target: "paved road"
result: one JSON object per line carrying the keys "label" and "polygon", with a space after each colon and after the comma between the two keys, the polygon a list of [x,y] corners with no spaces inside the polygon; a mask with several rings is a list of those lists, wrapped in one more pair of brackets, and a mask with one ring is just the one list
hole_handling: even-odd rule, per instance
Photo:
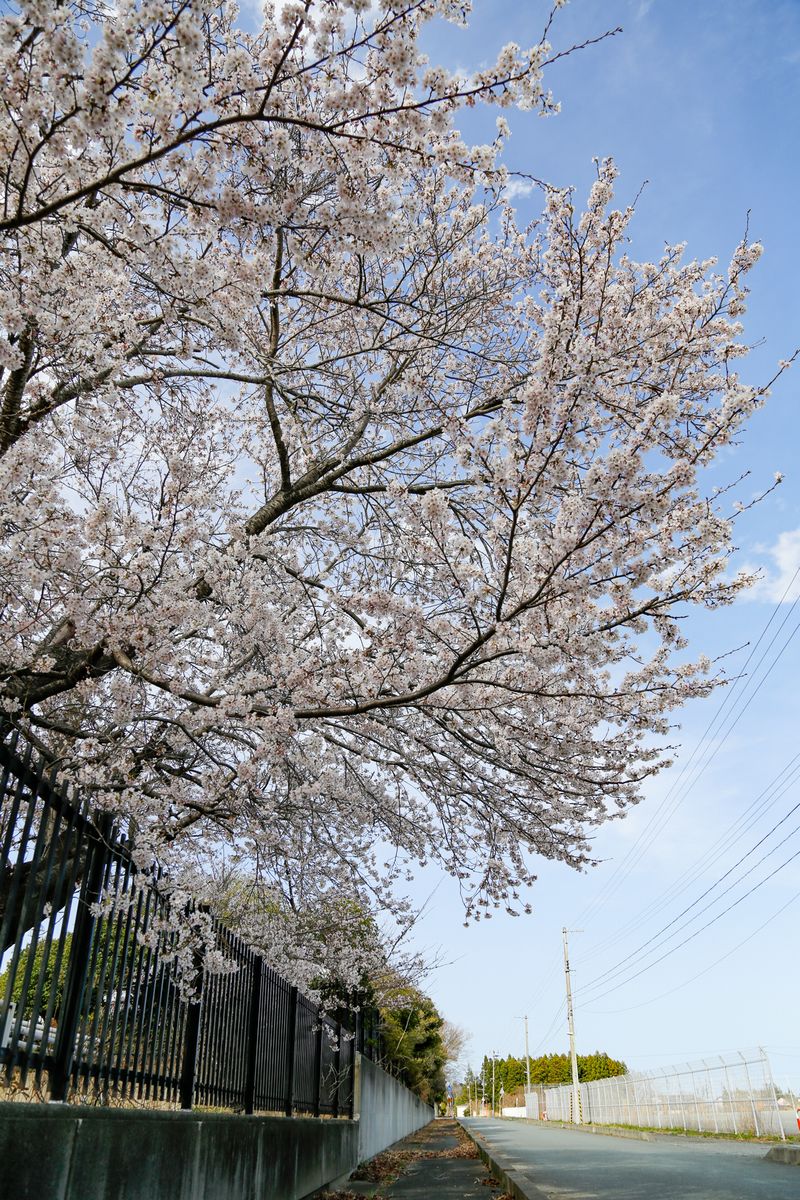
{"label": "paved road", "polygon": [[550,1200],[757,1200],[800,1200],[800,1167],[763,1161],[768,1147],[761,1144],[683,1139],[647,1142],[624,1138],[596,1135],[519,1121],[474,1119],[464,1121],[464,1125],[478,1132],[505,1167],[526,1175]]}

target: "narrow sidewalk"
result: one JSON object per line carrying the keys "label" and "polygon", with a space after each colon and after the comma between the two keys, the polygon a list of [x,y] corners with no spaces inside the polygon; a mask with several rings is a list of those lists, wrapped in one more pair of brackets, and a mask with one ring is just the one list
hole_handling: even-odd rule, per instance
{"label": "narrow sidewalk", "polygon": [[498,1180],[494,1179],[478,1155],[475,1145],[455,1120],[438,1119],[362,1165],[341,1191],[325,1194],[323,1200],[360,1200],[364,1197],[373,1197],[377,1200],[453,1200],[511,1200]]}

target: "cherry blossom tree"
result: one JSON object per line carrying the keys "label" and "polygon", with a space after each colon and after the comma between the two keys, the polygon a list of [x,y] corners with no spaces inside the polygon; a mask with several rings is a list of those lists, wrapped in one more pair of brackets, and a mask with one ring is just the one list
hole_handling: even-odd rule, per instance
{"label": "cherry blossom tree", "polygon": [[729,603],[744,582],[727,571],[734,515],[727,490],[707,496],[702,474],[763,397],[737,375],[745,282],[761,247],[743,240],[723,274],[669,246],[656,263],[631,262],[626,245],[633,207],[613,207],[614,164],[602,161],[582,213],[570,192],[542,185],[544,215],[529,229],[518,228],[500,155],[507,128],[501,113],[493,145],[465,146],[454,124],[459,108],[477,103],[553,112],[545,81],[556,24],[543,8],[544,37],[530,51],[508,44],[492,67],[463,78],[428,64],[418,45],[426,21],[466,19],[467,4],[449,0],[312,0],[265,7],[262,27],[248,33],[233,4],[204,0],[21,0],[3,20],[0,134],[3,188],[0,308],[1,692],[7,722],[23,728],[62,769],[129,822],[137,854],[201,880],[221,850],[274,898],[274,911],[305,913],[341,894],[403,914],[402,874],[433,859],[458,879],[470,917],[524,906],[538,855],[584,866],[592,829],[639,799],[642,782],[662,766],[670,712],[717,681],[706,660],[689,661],[677,622],[688,606]]}

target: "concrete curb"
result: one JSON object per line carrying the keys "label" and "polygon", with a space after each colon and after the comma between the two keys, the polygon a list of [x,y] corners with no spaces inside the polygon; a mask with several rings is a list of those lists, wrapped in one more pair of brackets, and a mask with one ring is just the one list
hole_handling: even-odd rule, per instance
{"label": "concrete curb", "polygon": [[800,1166],[800,1146],[793,1146],[782,1144],[771,1148],[765,1156],[765,1161],[778,1162]]}
{"label": "concrete curb", "polygon": [[481,1136],[459,1121],[461,1126],[475,1145],[481,1158],[509,1194],[516,1200],[548,1200],[549,1194],[541,1190],[528,1176],[505,1165],[494,1150],[489,1147]]}

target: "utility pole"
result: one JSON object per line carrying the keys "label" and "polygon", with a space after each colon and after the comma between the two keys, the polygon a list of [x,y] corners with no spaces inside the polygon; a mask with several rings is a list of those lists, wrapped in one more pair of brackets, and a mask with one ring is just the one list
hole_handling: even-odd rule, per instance
{"label": "utility pole", "polygon": [[492,1055],[492,1116],[495,1117],[495,1071],[496,1051],[493,1050]]}
{"label": "utility pole", "polygon": [[568,931],[566,927],[562,928],[568,1023],[572,1075],[573,1091],[573,1122],[577,1124],[581,1123],[579,1082],[575,1038],[573,1004],[572,997],[568,951]]}
{"label": "utility pole", "polygon": [[530,1062],[528,1036],[528,1020],[527,1015],[524,1018],[525,1050],[526,1070],[527,1093],[531,1092]]}

